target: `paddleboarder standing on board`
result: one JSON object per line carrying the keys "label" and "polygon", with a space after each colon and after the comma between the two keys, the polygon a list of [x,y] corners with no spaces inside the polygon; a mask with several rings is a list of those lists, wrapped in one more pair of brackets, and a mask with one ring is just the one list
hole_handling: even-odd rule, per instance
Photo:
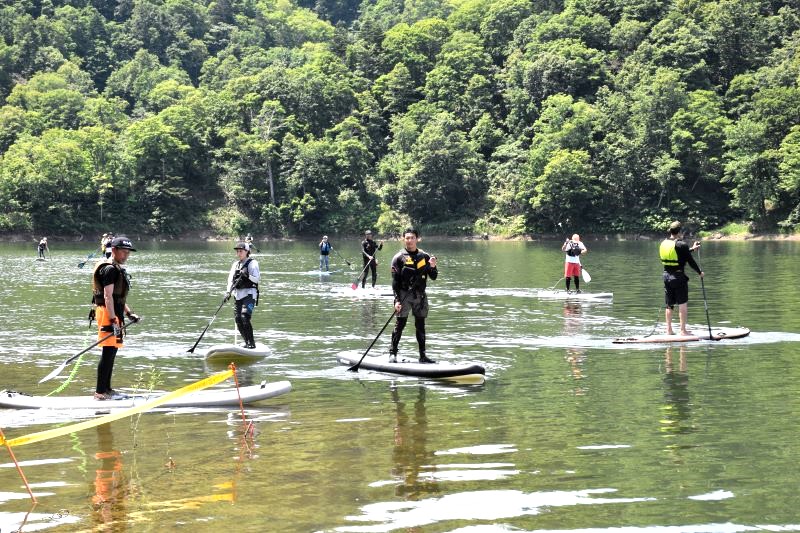
{"label": "paddleboarder standing on board", "polygon": [[676,305],[678,306],[680,329],[678,333],[682,336],[688,336],[692,334],[686,330],[688,311],[688,277],[683,270],[687,262],[702,278],[704,274],[695,261],[691,253],[700,247],[700,243],[695,241],[691,247],[683,240],[682,224],[678,221],[674,221],[670,224],[667,238],[660,244],[660,258],[664,269],[663,276],[665,295],[665,316],[668,335],[673,335],[672,320],[673,310]]}
{"label": "paddleboarder standing on board", "polygon": [[38,251],[38,257],[42,259],[46,259],[46,254],[45,252],[49,253],[49,249],[47,239],[47,237],[43,237],[39,242],[37,247]]}
{"label": "paddleboarder standing on board", "polygon": [[399,342],[410,313],[414,315],[416,335],[419,349],[419,363],[436,363],[426,355],[425,319],[428,313],[428,301],[425,291],[428,277],[433,280],[438,278],[437,259],[417,247],[419,236],[418,230],[414,228],[408,228],[402,233],[405,247],[393,257],[391,264],[392,284],[394,295],[394,306],[396,313],[396,323],[391,337],[390,362],[396,362]]}
{"label": "paddleboarder standing on board", "polygon": [[329,256],[332,249],[332,245],[328,241],[328,236],[323,236],[321,241],[319,244],[320,253],[319,266],[319,270],[322,271],[324,266],[324,271],[329,271]]}
{"label": "paddleboarder standing on board", "polygon": [[581,265],[580,258],[581,255],[587,253],[587,247],[581,242],[579,234],[573,234],[571,239],[567,239],[562,246],[562,251],[566,253],[564,273],[567,293],[571,293],[571,279],[574,279],[576,293],[581,293],[580,286]]}
{"label": "paddleboarder standing on board", "polygon": [[255,259],[250,257],[250,246],[244,242],[239,242],[234,248],[237,254],[237,259],[233,262],[229,273],[225,298],[226,302],[232,295],[234,299],[234,316],[236,325],[244,341],[242,347],[250,349],[256,348],[251,318],[258,301],[259,292],[258,287],[260,280],[260,272],[258,263]]}
{"label": "paddleboarder standing on board", "polygon": [[373,240],[372,231],[368,229],[365,233],[365,239],[361,242],[362,249],[363,267],[364,273],[361,285],[363,289],[365,287],[367,276],[367,264],[372,275],[372,288],[375,288],[377,277],[377,267],[378,263],[375,257],[375,253],[382,249],[383,243],[377,243]]}
{"label": "paddleboarder standing on board", "polygon": [[123,326],[123,315],[133,322],[138,322],[139,317],[132,312],[126,301],[130,286],[130,278],[124,267],[131,252],[136,251],[130,239],[122,235],[111,240],[111,261],[102,261],[97,264],[92,276],[94,311],[98,326],[98,338],[102,339],[112,333],[114,333],[99,344],[102,348],[101,358],[98,367],[96,389],[94,396],[95,400],[111,400],[117,395],[111,387],[111,378],[115,359],[118,349],[123,346],[124,331]]}

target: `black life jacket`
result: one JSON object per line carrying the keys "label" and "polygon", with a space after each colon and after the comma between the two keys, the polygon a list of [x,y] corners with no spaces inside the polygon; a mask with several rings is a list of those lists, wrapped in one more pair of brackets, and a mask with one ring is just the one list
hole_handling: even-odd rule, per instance
{"label": "black life jacket", "polygon": [[566,251],[566,254],[570,256],[580,256],[582,251],[579,243],[574,241],[570,241],[569,246]]}
{"label": "black life jacket", "polygon": [[[250,280],[248,276],[239,276],[238,280],[233,288],[238,289],[244,289],[255,288],[256,290],[255,304],[257,307],[259,301],[260,293],[259,287],[258,283],[255,283]],[[239,270],[240,272],[245,269],[253,259],[248,257],[243,264],[240,265]]]}
{"label": "black life jacket", "polygon": [[119,274],[114,284],[113,292],[114,308],[124,308],[130,287],[129,278],[125,269],[120,265],[112,261],[99,261],[95,267],[92,276],[92,303],[98,306],[105,306],[104,289],[100,277],[100,271],[105,267],[110,266],[118,270]]}

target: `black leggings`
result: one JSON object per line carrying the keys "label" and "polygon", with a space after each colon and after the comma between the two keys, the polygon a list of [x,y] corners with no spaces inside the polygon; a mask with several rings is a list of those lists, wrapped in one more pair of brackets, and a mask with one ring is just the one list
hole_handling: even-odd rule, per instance
{"label": "black leggings", "polygon": [[367,278],[367,274],[371,269],[372,279],[372,286],[374,287],[376,283],[377,279],[377,266],[375,260],[366,260],[369,261],[369,268],[366,268],[367,264],[365,261],[364,266],[365,270],[361,285],[364,289],[366,282]]}
{"label": "black leggings", "polygon": [[96,392],[102,394],[110,392],[112,390],[111,385],[111,377],[113,370],[114,363],[118,348],[110,346],[103,346],[101,357],[98,367],[96,388]]}
{"label": "black leggings", "polygon": [[[400,339],[404,328],[409,317],[398,317],[396,321],[395,327],[392,333],[390,353],[397,354]],[[415,317],[415,322],[416,338],[418,343],[420,355],[424,355],[426,350],[425,322],[425,318],[419,317]]]}
{"label": "black leggings", "polygon": [[[575,285],[575,289],[578,290],[580,289],[580,277],[578,276],[572,276],[572,279],[574,279]],[[570,289],[570,277],[566,277],[566,290],[569,291]]]}

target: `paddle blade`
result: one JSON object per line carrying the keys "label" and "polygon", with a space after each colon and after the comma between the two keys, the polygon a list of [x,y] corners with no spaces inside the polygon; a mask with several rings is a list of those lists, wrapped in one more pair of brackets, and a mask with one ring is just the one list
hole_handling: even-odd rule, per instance
{"label": "paddle blade", "polygon": [[353,282],[351,285],[351,289],[354,290],[356,290],[358,286],[358,284],[357,282]]}
{"label": "paddle blade", "polygon": [[587,283],[591,282],[592,279],[589,273],[584,269],[581,270],[583,281]]}
{"label": "paddle blade", "polygon": [[60,374],[64,369],[68,363],[64,361],[61,365],[39,381],[39,385],[50,380]]}

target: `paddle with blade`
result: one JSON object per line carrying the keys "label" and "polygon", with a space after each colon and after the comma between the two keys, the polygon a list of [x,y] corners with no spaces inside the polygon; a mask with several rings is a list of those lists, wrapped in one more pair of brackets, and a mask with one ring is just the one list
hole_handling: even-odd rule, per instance
{"label": "paddle with blade", "polygon": [[94,251],[88,255],[86,259],[78,263],[78,268],[83,268],[87,262],[93,258],[98,252],[99,251]]}
{"label": "paddle with blade", "polygon": [[[708,305],[705,287],[704,284],[704,278],[701,276],[700,278],[703,298],[705,311],[706,316],[709,335],[709,340],[720,340],[714,338],[712,332],[710,321]],[[703,273],[703,270],[699,263],[699,250],[698,252],[698,259],[697,261],[698,267]],[[698,251],[699,249],[699,242],[698,244]]]}
{"label": "paddle with blade", "polygon": [[338,250],[337,250],[334,248],[332,248],[334,252],[340,259],[346,263],[348,267],[351,267],[352,266],[351,262],[346,259],[339,254]]}
{"label": "paddle with blade", "polygon": [[582,277],[584,282],[588,283],[592,281],[591,275],[590,275],[586,269],[581,266],[581,271]]}
{"label": "paddle with blade", "polygon": [[[66,360],[57,368],[39,381],[39,384],[46,382],[59,375],[67,365],[82,355],[100,344],[115,335],[113,331],[97,341],[93,344]],[[124,331],[128,326],[141,320],[141,318],[138,320],[125,323],[120,329]]]}
{"label": "paddle with blade", "polygon": [[368,262],[364,267],[360,273],[354,280],[351,285],[351,289],[356,290],[360,281],[362,277],[366,275],[366,271],[371,263],[372,262]]}
{"label": "paddle with blade", "polygon": [[226,295],[223,299],[219,306],[206,326],[192,347],[187,351],[190,353],[194,353],[194,351],[197,346],[211,325],[220,311],[222,307],[228,300],[230,296],[230,293],[226,293]]}

